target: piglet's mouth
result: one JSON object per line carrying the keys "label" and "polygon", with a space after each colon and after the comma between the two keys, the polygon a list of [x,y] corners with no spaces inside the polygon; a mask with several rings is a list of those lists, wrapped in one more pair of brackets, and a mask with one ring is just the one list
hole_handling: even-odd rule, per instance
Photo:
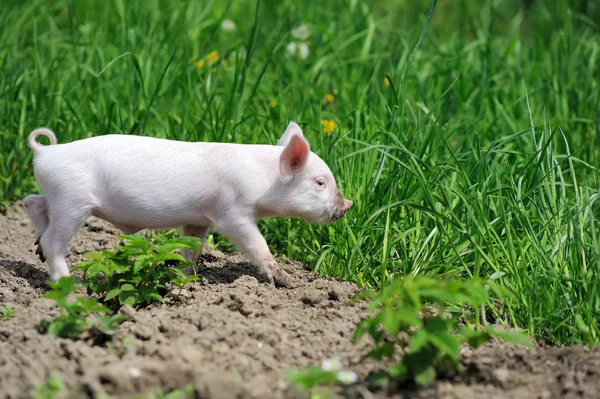
{"label": "piglet's mouth", "polygon": [[320,216],[316,222],[316,224],[322,225],[326,225],[334,223],[338,221],[343,218],[344,214],[340,213],[342,212],[327,210],[329,211],[324,211],[322,215]]}
{"label": "piglet's mouth", "polygon": [[334,222],[338,221],[344,217],[347,211],[348,210],[339,210],[331,216],[331,221]]}
{"label": "piglet's mouth", "polygon": [[340,195],[336,202],[336,206],[333,212],[329,212],[327,219],[329,219],[324,223],[333,223],[338,221],[344,217],[347,212],[352,206],[353,202],[350,200],[345,199]]}

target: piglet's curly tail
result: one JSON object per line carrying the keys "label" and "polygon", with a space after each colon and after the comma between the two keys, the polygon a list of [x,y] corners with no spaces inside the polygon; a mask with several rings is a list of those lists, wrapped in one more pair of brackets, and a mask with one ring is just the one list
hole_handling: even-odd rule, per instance
{"label": "piglet's curly tail", "polygon": [[35,153],[39,152],[43,146],[36,141],[37,137],[41,135],[48,137],[51,145],[57,144],[57,140],[55,135],[50,129],[44,128],[38,128],[32,132],[29,136],[28,141],[29,146],[33,151]]}

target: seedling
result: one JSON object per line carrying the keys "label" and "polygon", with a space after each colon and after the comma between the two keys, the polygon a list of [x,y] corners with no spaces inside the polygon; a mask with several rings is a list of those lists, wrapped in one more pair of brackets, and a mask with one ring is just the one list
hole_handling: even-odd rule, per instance
{"label": "seedling", "polygon": [[44,318],[41,325],[43,330],[49,334],[59,337],[77,339],[89,336],[100,342],[112,334],[116,333],[119,323],[127,317],[120,314],[110,316],[111,310],[98,302],[97,298],[88,298],[76,296],[70,300],[69,295],[83,287],[76,283],[74,276],[64,276],[56,283],[52,282],[48,283],[51,289],[44,297],[53,300],[60,310],[59,315],[53,319]]}
{"label": "seedling", "polygon": [[[119,237],[127,242],[115,246],[115,251],[103,250],[98,252],[85,254],[86,260],[78,264],[78,268],[84,271],[84,279],[88,284],[88,292],[99,295],[104,302],[114,307],[125,305],[136,307],[147,305],[162,300],[170,285],[182,288],[190,282],[197,280],[198,275],[187,276],[182,272],[183,268],[194,266],[191,262],[186,261],[182,256],[174,251],[182,249],[197,251],[200,240],[194,237],[176,237],[174,229],[162,235],[156,235],[149,238],[137,235],[124,235]],[[171,266],[174,261],[177,265]]]}
{"label": "seedling", "polygon": [[[489,289],[493,289],[497,295],[505,294],[497,287],[490,283],[479,280],[439,280],[423,276],[402,278],[383,288],[379,294],[368,293],[373,299],[368,308],[371,315],[360,322],[355,332],[355,341],[366,334],[371,337],[373,344],[372,348],[364,357],[379,360],[392,357],[401,348],[405,348],[401,362],[387,369],[388,377],[395,378],[401,381],[413,381],[419,385],[426,385],[432,382],[438,374],[461,369],[459,361],[459,351],[462,344],[467,342],[473,349],[494,337],[508,341],[517,342],[530,346],[526,336],[497,330],[488,325],[480,325],[480,312],[483,307],[489,305]],[[463,321],[460,325],[459,318]]]}
{"label": "seedling", "polygon": [[0,312],[0,318],[3,320],[7,320],[12,317],[16,314],[16,309],[13,308],[13,307],[6,305]]}
{"label": "seedling", "polygon": [[31,396],[34,399],[54,399],[58,395],[66,390],[66,386],[60,377],[53,375],[48,376],[43,384],[37,384],[34,389]]}
{"label": "seedling", "polygon": [[325,390],[314,391],[314,387],[321,387],[325,385],[344,384],[354,384],[357,380],[357,376],[353,371],[347,370],[343,370],[341,362],[336,357],[323,361],[320,368],[312,366],[302,370],[292,370],[285,372],[291,384],[303,391],[311,391],[311,398],[316,396],[321,398],[329,392]]}

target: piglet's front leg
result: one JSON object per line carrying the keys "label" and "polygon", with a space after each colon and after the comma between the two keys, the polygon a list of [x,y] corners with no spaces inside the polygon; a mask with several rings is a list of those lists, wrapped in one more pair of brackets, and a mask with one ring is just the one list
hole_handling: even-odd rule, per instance
{"label": "piglet's front leg", "polygon": [[215,223],[216,230],[227,237],[253,262],[258,265],[270,283],[285,287],[289,287],[291,283],[290,279],[286,272],[279,268],[267,245],[266,241],[253,220],[226,220]]}

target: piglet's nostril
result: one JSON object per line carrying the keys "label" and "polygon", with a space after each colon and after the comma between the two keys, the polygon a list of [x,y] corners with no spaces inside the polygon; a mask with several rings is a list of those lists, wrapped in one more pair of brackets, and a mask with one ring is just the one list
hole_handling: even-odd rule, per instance
{"label": "piglet's nostril", "polygon": [[342,205],[342,212],[344,213],[346,212],[352,207],[353,203],[351,200],[344,199]]}

